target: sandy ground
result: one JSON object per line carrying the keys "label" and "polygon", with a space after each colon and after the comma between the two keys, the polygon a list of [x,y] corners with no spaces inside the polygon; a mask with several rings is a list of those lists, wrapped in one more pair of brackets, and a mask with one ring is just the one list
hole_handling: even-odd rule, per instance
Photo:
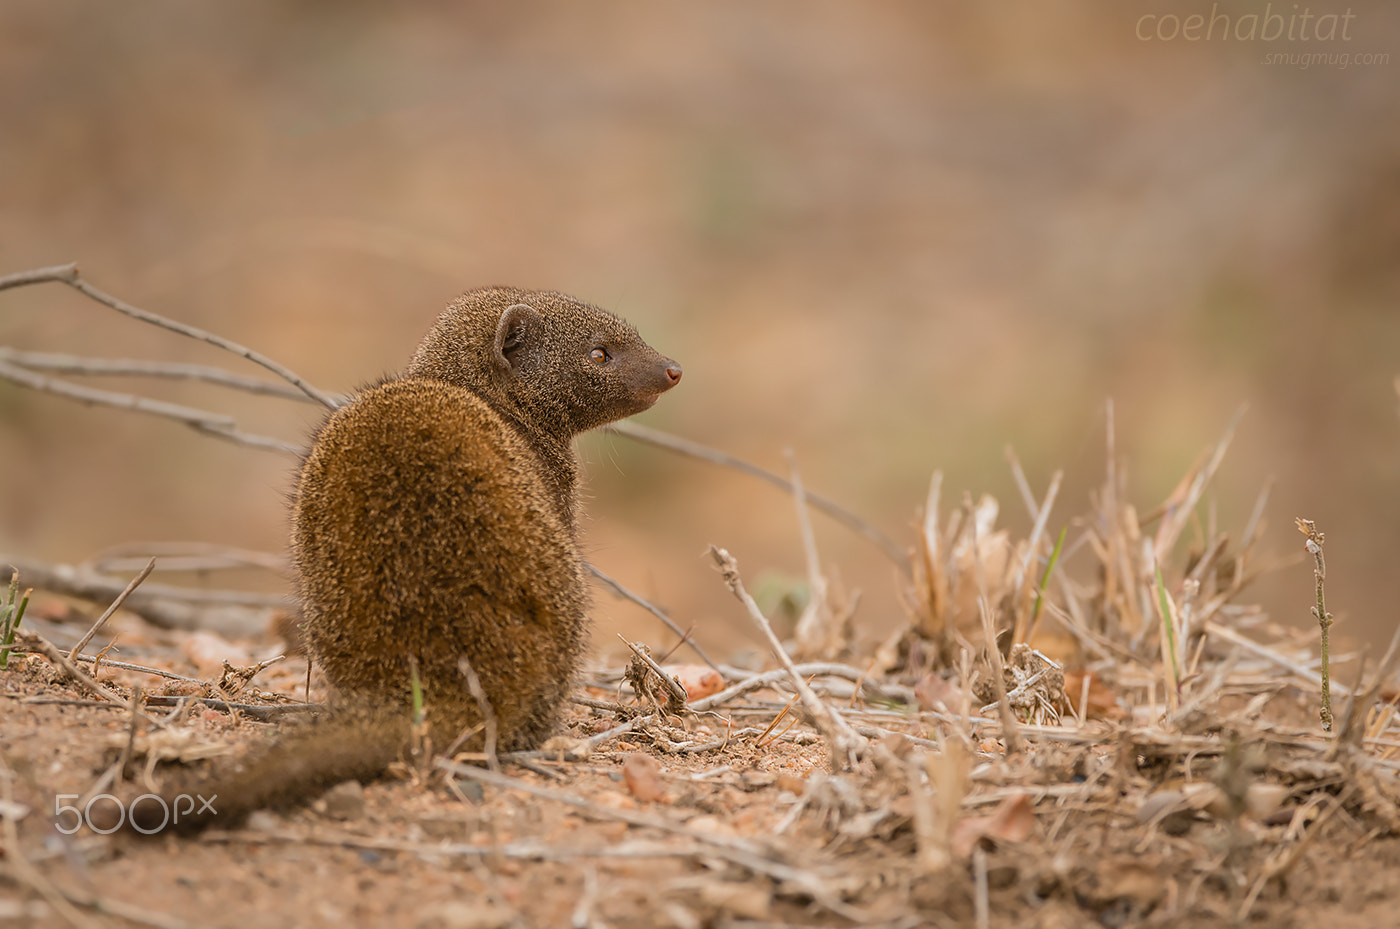
{"label": "sandy ground", "polygon": [[[1190,724],[1173,731],[1108,718],[1025,729],[1021,748],[1009,757],[994,722],[951,728],[915,708],[861,700],[852,721],[884,731],[872,755],[836,777],[828,773],[826,743],[791,714],[765,734],[789,695],[760,689],[707,714],[611,736],[584,759],[502,765],[507,787],[412,764],[362,789],[345,784],[309,806],[196,838],[101,836],[85,826],[63,836],[49,813],[90,790],[121,755],[131,722],[127,708],[100,704],[73,682],[56,682],[45,660],[28,656],[0,675],[0,750],[5,836],[0,915],[8,925],[512,927],[516,926],[1170,926],[1393,926],[1400,895],[1400,839],[1395,834],[1395,771],[1368,742],[1364,764],[1329,758],[1297,690],[1279,683],[1231,685]],[[201,747],[223,753],[199,765],[234,763],[228,753],[262,743],[272,727],[211,709],[195,709],[166,727],[188,754]],[[253,686],[300,697],[305,663],[291,658],[256,677]],[[614,712],[576,706],[565,735],[576,740],[602,733],[619,722]],[[126,622],[123,641],[143,639],[132,651],[179,651],[182,637]],[[109,790],[124,799],[151,784],[139,743],[125,782]],[[104,684],[123,697],[134,682],[156,691],[149,674],[102,671]],[[236,655],[276,651],[272,637],[228,645]],[[953,820],[944,819],[937,797],[963,796]],[[615,686],[581,689],[597,702],[615,699]],[[959,730],[971,736],[962,755],[946,748]],[[965,758],[952,780],[936,758]],[[180,673],[199,673],[187,657],[164,662]],[[925,752],[924,738],[945,738],[945,753]],[[154,781],[167,784],[171,768],[162,764]],[[1248,706],[1251,687],[1270,696]],[[1216,800],[1183,800],[1213,790]]]}

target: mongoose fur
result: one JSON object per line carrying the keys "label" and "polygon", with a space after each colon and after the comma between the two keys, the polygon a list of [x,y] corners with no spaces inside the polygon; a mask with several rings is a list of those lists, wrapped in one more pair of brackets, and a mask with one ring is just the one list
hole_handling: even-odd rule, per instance
{"label": "mongoose fur", "polygon": [[464,664],[476,674],[495,718],[501,750],[533,749],[553,731],[584,649],[586,589],[576,535],[577,467],[570,441],[579,432],[643,411],[682,377],[680,365],[654,351],[626,321],[563,294],[492,288],[468,292],[448,306],[402,373],[361,391],[321,424],[300,471],[292,503],[292,548],[309,651],[332,687],[338,712],[330,719],[287,732],[238,771],[203,786],[202,794],[217,793],[217,815],[182,819],[176,828],[231,827],[255,808],[296,805],[341,779],[374,777],[400,755],[408,740],[412,677],[416,668],[431,743],[441,750],[483,717],[466,683]]}

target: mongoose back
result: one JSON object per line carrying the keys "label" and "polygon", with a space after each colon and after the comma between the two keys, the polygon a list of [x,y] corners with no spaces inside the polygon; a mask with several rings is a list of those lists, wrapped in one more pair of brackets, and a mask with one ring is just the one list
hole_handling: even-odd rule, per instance
{"label": "mongoose back", "polygon": [[577,433],[645,410],[681,379],[681,367],[648,346],[630,325],[605,311],[559,293],[492,288],[468,292],[448,306],[402,373],[361,391],[322,423],[300,470],[292,504],[292,549],[309,652],[332,686],[340,717],[285,736],[234,775],[210,785],[221,796],[216,817],[183,821],[185,829],[231,825],[254,808],[294,804],[337,781],[382,773],[406,742],[414,675],[420,684],[428,731],[439,750],[483,719],[464,669],[475,673],[494,716],[501,750],[533,749],[553,731],[584,649],[586,596],[583,564],[576,541],[576,462],[570,442]]}

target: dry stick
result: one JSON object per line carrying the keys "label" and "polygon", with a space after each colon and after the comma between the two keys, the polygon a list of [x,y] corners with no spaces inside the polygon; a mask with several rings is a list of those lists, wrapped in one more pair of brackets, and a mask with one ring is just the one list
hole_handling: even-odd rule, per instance
{"label": "dry stick", "polygon": [[249,393],[302,402],[315,402],[300,390],[280,384],[230,372],[218,367],[200,364],[132,359],[107,359],[56,353],[24,351],[0,346],[0,359],[21,368],[87,376],[147,377],[182,380],[194,380]]}
{"label": "dry stick", "polygon": [[1247,548],[1254,542],[1262,524],[1264,511],[1273,487],[1277,479],[1271,475],[1266,481],[1258,496],[1254,507],[1245,525],[1240,545],[1242,551]]}
{"label": "dry stick", "polygon": [[743,586],[736,560],[724,549],[711,545],[709,551],[727,586],[745,607],[750,617],[766,638],[771,649],[788,673],[805,709],[828,744],[828,764],[834,774],[852,764],[866,743],[840,715],[832,713],[803,679],[764,615]]}
{"label": "dry stick", "polygon": [[111,406],[171,418],[189,425],[210,428],[231,429],[235,423],[232,417],[211,413],[180,405],[133,395],[77,386],[64,381],[44,376],[0,360],[0,376],[32,389],[49,392],[82,402]]}
{"label": "dry stick", "polygon": [[118,784],[125,775],[126,766],[130,761],[135,751],[135,739],[138,731],[141,714],[142,688],[138,685],[133,687],[129,704],[129,720],[127,737],[118,759],[114,766],[115,774]]}
{"label": "dry stick", "polygon": [[1213,449],[1206,463],[1198,469],[1180,497],[1174,500],[1170,498],[1164,505],[1166,510],[1156,538],[1158,555],[1164,555],[1171,550],[1224,457],[1240,422],[1247,410],[1247,403],[1240,406],[1227,425],[1224,433]]}
{"label": "dry stick", "polygon": [[[716,694],[690,703],[688,708],[697,713],[705,712],[752,691],[767,687],[777,682],[791,679],[786,667],[754,675]],[[815,675],[838,677],[858,682],[866,674],[861,669],[846,665],[826,662],[813,662],[795,665],[796,672],[805,678]]]}
{"label": "dry stick", "polygon": [[149,695],[144,699],[148,707],[178,707],[181,701],[186,701],[231,714],[237,712],[261,721],[271,721],[284,716],[324,711],[324,706],[317,704],[302,703],[262,705],[233,702],[210,697],[166,696]]}
{"label": "dry stick", "polygon": [[543,760],[554,759],[577,761],[585,760],[598,746],[617,736],[654,722],[658,719],[657,714],[650,714],[642,716],[636,716],[617,726],[604,732],[581,741],[566,750],[531,750],[503,753],[498,756],[502,762],[521,763],[530,760],[539,759]]}
{"label": "dry stick", "polygon": [[663,611],[648,601],[635,594],[591,564],[586,566],[594,576],[617,595],[638,605],[656,617],[699,657],[709,666],[718,672],[721,668]]}
{"label": "dry stick", "polygon": [[1325,536],[1311,520],[1295,518],[1296,527],[1306,536],[1305,548],[1314,558],[1314,569],[1316,604],[1310,612],[1318,619],[1320,631],[1320,654],[1321,658],[1320,673],[1321,694],[1320,701],[1320,717],[1323,729],[1330,732],[1333,724],[1330,694],[1330,664],[1329,633],[1333,615],[1326,611],[1324,597],[1325,565],[1322,549]]}
{"label": "dry stick", "polygon": [[1391,669],[1400,651],[1400,627],[1396,628],[1385,654],[1381,659],[1371,683],[1365,686],[1359,678],[1356,692],[1347,703],[1343,711],[1342,720],[1336,739],[1336,743],[1350,743],[1361,746],[1365,732],[1365,716],[1391,673]]}
{"label": "dry stick", "polygon": [[[765,481],[790,493],[795,491],[791,482],[776,474],[736,457],[689,440],[631,422],[619,422],[604,428],[618,434],[681,454],[733,469]],[[831,500],[811,493],[806,493],[807,500],[813,506],[872,542],[908,577],[912,573],[907,552],[887,535],[865,520]]]}
{"label": "dry stick", "polygon": [[232,418],[189,407],[130,394],[85,387],[35,373],[0,360],[0,377],[38,391],[51,393],[86,404],[112,407],[176,420],[204,433],[248,446],[290,454],[301,454],[300,447],[274,438],[241,432]]}
{"label": "dry stick", "polygon": [[[1207,621],[1201,626],[1204,632],[1224,639],[1283,668],[1299,678],[1314,685],[1320,685],[1320,677],[1318,673],[1278,652],[1241,634],[1227,626],[1214,621]],[[1350,689],[1338,683],[1331,688],[1336,692],[1345,696],[1351,693]]]}
{"label": "dry stick", "polygon": [[1105,405],[1106,441],[1106,473],[1103,498],[1099,505],[1102,540],[1102,546],[1096,544],[1093,532],[1085,534],[1092,548],[1103,549],[1099,556],[1104,566],[1103,597],[1105,605],[1116,604],[1121,611],[1123,618],[1135,620],[1140,631],[1144,621],[1128,593],[1133,575],[1125,529],[1119,503],[1122,479],[1118,472],[1116,454],[1116,423],[1114,402],[1110,397]]}
{"label": "dry stick", "polygon": [[0,291],[10,288],[51,281],[67,284],[97,302],[133,318],[221,348],[261,366],[292,384],[309,397],[329,409],[335,409],[340,405],[335,398],[318,390],[288,369],[267,357],[240,344],[189,325],[175,321],[128,304],[92,286],[80,276],[76,263],[40,269],[0,277]]}
{"label": "dry stick", "polygon": [[[178,541],[137,541],[117,543],[102,549],[88,563],[103,567],[119,559],[139,559],[138,564],[150,557],[160,558],[159,570],[166,571],[176,570],[170,566],[171,560],[183,557],[202,557],[223,562],[222,567],[243,567],[262,568],[275,572],[287,570],[289,561],[286,555],[245,548],[214,542],[182,540]],[[109,567],[105,570],[117,570]]]}
{"label": "dry stick", "polygon": [[972,859],[974,877],[975,897],[974,901],[975,923],[977,929],[986,929],[989,925],[989,889],[987,856],[984,849],[979,845],[974,848]]}
{"label": "dry stick", "polygon": [[482,715],[484,730],[483,750],[488,768],[494,772],[499,772],[500,768],[497,752],[497,743],[499,727],[497,718],[477,674],[465,655],[459,658],[458,667],[460,672],[465,677],[469,691],[476,702]]}
{"label": "dry stick", "polygon": [[[972,549],[975,554],[974,565],[978,596],[977,600],[994,691],[996,695],[1006,752],[1010,756],[1020,750],[1020,737],[1016,718],[1007,698],[1006,692],[1003,659],[997,642],[994,619],[987,599],[986,579],[981,553],[982,549],[975,515],[969,515],[969,525],[972,537]],[[964,508],[971,513],[971,501],[969,495],[964,502]]]}
{"label": "dry stick", "polygon": [[[1035,521],[1026,546],[1026,550],[1012,585],[1012,589],[1018,598],[1022,598],[1023,583],[1033,586],[1033,575],[1029,568],[1036,558],[1040,543],[1063,478],[1063,470],[1057,470],[1053,476],[1044,501],[1038,507],[1032,507],[1032,514]],[[1012,643],[1026,641],[1031,632],[1029,611],[1016,610]],[[1020,463],[1008,447],[1008,452],[1015,472],[1020,473]],[[1024,483],[1024,475],[1019,479]]]}
{"label": "dry stick", "polygon": [[820,573],[820,561],[814,533],[808,511],[808,496],[805,490],[797,464],[795,452],[789,448],[784,451],[789,464],[791,477],[792,493],[796,507],[800,534],[809,583],[812,587],[812,595],[815,599],[818,590],[825,585]]}
{"label": "dry stick", "polygon": [[[109,601],[123,590],[121,582],[104,577],[82,565],[52,564],[0,553],[0,564],[12,565],[34,583],[35,587],[85,599]],[[285,607],[288,599],[283,595],[221,589],[205,589],[153,583],[147,584],[134,596],[130,610],[146,615],[138,604],[146,605],[150,600],[260,607]],[[178,621],[166,622],[147,616],[156,625],[184,628]]]}
{"label": "dry stick", "polygon": [[612,738],[633,730],[640,726],[648,724],[656,720],[656,714],[650,714],[645,716],[634,717],[621,724],[585,740],[582,746],[585,750],[584,755],[590,753],[600,745]]}
{"label": "dry stick", "polygon": [[117,574],[135,572],[150,558],[160,558],[158,569],[164,572],[189,572],[208,573],[213,571],[258,569],[284,578],[289,572],[290,566],[287,558],[269,553],[210,543],[192,542],[161,542],[157,543],[130,543],[113,546],[98,553],[85,563],[95,571],[104,574]]}
{"label": "dry stick", "polygon": [[1037,517],[1039,506],[1019,461],[1012,446],[1008,444],[1004,449],[1004,454],[1012,471],[1014,481],[1025,505],[1030,515],[1033,519]]}
{"label": "dry stick", "polygon": [[[274,704],[268,705],[235,703],[213,698],[182,696],[164,696],[149,694],[144,696],[143,702],[146,707],[163,707],[179,708],[182,703],[191,704],[195,703],[229,713],[236,711],[260,721],[270,721],[283,716],[322,711],[324,706],[316,704]],[[127,705],[98,700],[83,700],[38,696],[36,697],[18,698],[20,703],[42,705],[60,705],[127,710]],[[148,720],[163,728],[170,720],[169,716],[163,722],[147,715]],[[92,660],[85,656],[79,656],[79,660]],[[104,664],[119,664],[104,661]]]}
{"label": "dry stick", "polygon": [[1004,665],[996,637],[992,615],[984,592],[978,596],[979,613],[982,621],[984,637],[996,701],[1002,727],[1002,732],[1007,755],[1015,755],[1020,749],[1020,739],[1018,722],[1008,700],[1005,682]]}
{"label": "dry stick", "polygon": [[436,764],[438,768],[453,774],[503,789],[517,790],[531,796],[556,802],[582,810],[596,818],[618,820],[638,827],[654,829],[703,843],[713,850],[714,857],[724,859],[754,872],[794,885],[819,903],[836,913],[858,921],[858,914],[831,895],[828,888],[815,873],[798,869],[766,858],[760,846],[748,841],[699,831],[657,815],[638,811],[606,808],[564,791],[539,787],[524,781],[477,767],[439,759]]}
{"label": "dry stick", "polygon": [[583,869],[583,891],[571,915],[571,924],[574,929],[585,929],[598,923],[591,915],[596,903],[599,888],[596,867],[590,864]]}
{"label": "dry stick", "polygon": [[68,653],[68,659],[76,660],[80,652],[90,641],[96,633],[121,606],[132,592],[151,574],[156,564],[156,558],[151,558],[144,568],[140,572],[113,601],[103,614],[98,618],[83,636],[72,648]]}
{"label": "dry stick", "polygon": [[809,590],[808,602],[796,624],[795,639],[805,651],[812,643],[803,639],[812,639],[815,630],[820,657],[826,657],[834,618],[827,598],[828,588],[827,580],[821,573],[819,555],[808,509],[808,500],[793,449],[789,448],[785,452],[789,465],[793,495],[807,570]]}

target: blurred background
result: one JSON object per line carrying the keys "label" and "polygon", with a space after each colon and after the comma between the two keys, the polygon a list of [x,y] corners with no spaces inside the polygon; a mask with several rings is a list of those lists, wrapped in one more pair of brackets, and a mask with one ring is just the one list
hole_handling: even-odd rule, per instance
{"label": "blurred background", "polygon": [[[685,367],[684,383],[640,420],[784,472],[790,446],[811,489],[843,502],[907,545],[933,470],[944,471],[944,501],[987,492],[1001,499],[1001,523],[1023,533],[1030,523],[1003,454],[1012,445],[1039,496],[1057,468],[1067,472],[1050,531],[1083,512],[1105,469],[1105,401],[1111,397],[1131,494],[1141,513],[1159,504],[1242,403],[1250,405],[1212,494],[1221,524],[1237,535],[1270,476],[1265,549],[1301,552],[1293,516],[1309,516],[1328,534],[1328,601],[1343,639],[1384,641],[1396,624],[1400,521],[1400,60],[1400,7],[1380,0],[1322,0],[1313,16],[1351,14],[1329,42],[1316,39],[1320,18],[1273,42],[1261,38],[1277,3],[998,2],[650,2],[384,5],[365,3],[89,3],[11,0],[0,7],[0,274],[77,260],[89,281],[125,300],[254,346],[328,390],[345,390],[403,366],[438,311],[460,290],[495,283],[564,290],[616,311]],[[282,552],[292,459],[211,440],[169,421],[84,407],[0,382],[0,551],[77,562],[122,543],[191,539]],[[587,548],[600,568],[663,605],[723,655],[758,644],[702,553],[711,541],[731,549],[753,587],[781,591],[804,571],[792,501],[755,480],[614,436],[583,441],[588,477]],[[259,374],[230,355],[118,316],[57,283],[0,293],[0,345],[32,350],[215,363]],[[822,559],[864,595],[855,617],[859,638],[872,643],[904,620],[894,568],[877,550],[821,516],[815,519]],[[243,428],[301,441],[317,408],[190,385],[96,382],[237,415]],[[1310,625],[1311,565],[1297,563],[1252,589],[1277,621]],[[599,591],[597,652],[616,654],[615,629],[670,642],[651,618]],[[1190,15],[1231,17],[1236,36],[1189,41]]]}

